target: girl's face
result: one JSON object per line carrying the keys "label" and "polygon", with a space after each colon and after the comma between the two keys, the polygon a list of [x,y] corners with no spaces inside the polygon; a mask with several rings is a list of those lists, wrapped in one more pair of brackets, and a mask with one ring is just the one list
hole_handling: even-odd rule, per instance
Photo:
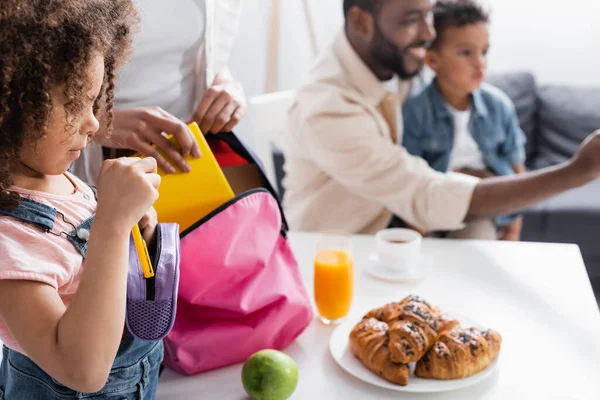
{"label": "girl's face", "polygon": [[52,93],[52,109],[47,129],[44,137],[38,140],[30,141],[26,140],[20,154],[20,160],[22,164],[42,175],[60,175],[65,173],[72,162],[79,158],[81,151],[85,148],[99,128],[99,123],[93,111],[94,103],[100,92],[104,78],[104,59],[102,55],[98,54],[92,57],[88,72],[88,82],[84,90],[83,109],[76,115],[71,115],[68,122],[65,107],[68,101],[64,93],[64,85],[59,85]]}

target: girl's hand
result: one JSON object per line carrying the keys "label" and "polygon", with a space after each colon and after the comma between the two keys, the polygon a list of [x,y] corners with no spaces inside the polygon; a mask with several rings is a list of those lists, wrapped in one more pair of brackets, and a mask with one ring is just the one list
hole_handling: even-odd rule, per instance
{"label": "girl's hand", "polygon": [[134,158],[122,158],[114,160],[108,160],[103,163],[98,182],[98,196],[97,219],[102,218],[105,223],[123,233],[128,233],[144,216],[158,197],[158,187],[161,180],[157,172],[157,161],[153,158],[149,157],[144,159]]}
{"label": "girl's hand", "polygon": [[157,215],[156,211],[154,207],[150,207],[150,208],[142,218],[138,224],[142,233],[142,235],[147,244],[151,243],[154,236],[157,224]]}

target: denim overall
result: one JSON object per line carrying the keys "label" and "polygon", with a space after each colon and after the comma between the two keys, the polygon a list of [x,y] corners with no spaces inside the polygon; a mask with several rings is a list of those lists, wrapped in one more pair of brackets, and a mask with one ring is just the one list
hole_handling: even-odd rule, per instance
{"label": "denim overall", "polygon": [[[40,400],[63,399],[91,399],[136,400],[154,399],[158,382],[159,370],[163,357],[163,342],[145,342],[135,339],[128,331],[122,341],[106,384],[101,391],[94,393],[82,393],[69,389],[52,378],[25,355],[3,346],[0,368],[0,400]],[[56,234],[66,237],[85,258],[93,215],[78,226],[74,226],[71,232],[53,232],[55,218],[65,218],[62,214],[53,208],[23,197],[20,206],[13,210],[0,210],[0,215],[9,216],[37,226],[41,229],[40,234]]]}

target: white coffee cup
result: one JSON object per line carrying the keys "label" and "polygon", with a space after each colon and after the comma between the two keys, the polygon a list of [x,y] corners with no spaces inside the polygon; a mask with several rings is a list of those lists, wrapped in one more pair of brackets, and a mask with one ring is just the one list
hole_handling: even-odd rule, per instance
{"label": "white coffee cup", "polygon": [[382,266],[389,270],[396,272],[409,272],[416,268],[418,264],[421,252],[422,236],[414,230],[399,228],[381,230],[375,234],[377,255]]}

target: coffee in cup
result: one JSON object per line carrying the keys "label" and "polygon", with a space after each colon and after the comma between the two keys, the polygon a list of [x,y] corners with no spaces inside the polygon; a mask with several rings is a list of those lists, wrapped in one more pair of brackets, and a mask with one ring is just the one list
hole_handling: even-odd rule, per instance
{"label": "coffee in cup", "polygon": [[396,272],[409,272],[415,269],[418,265],[421,251],[422,237],[419,233],[413,230],[400,228],[380,230],[375,236],[377,256],[382,266],[391,271]]}

